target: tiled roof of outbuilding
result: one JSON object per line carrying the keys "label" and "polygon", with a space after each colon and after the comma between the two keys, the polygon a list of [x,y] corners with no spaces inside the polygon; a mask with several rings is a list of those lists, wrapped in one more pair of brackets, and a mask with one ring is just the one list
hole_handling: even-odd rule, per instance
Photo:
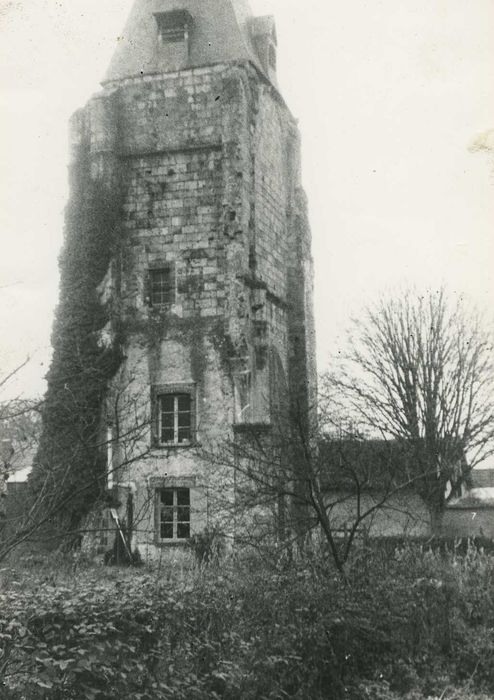
{"label": "tiled roof of outbuilding", "polygon": [[407,447],[393,440],[326,439],[320,442],[319,449],[320,470],[324,477],[324,486],[328,491],[341,490],[355,490],[357,485],[363,491],[378,491],[398,488],[410,482],[417,473],[410,451]]}
{"label": "tiled roof of outbuilding", "polygon": [[471,473],[472,488],[494,488],[494,469],[473,469]]}

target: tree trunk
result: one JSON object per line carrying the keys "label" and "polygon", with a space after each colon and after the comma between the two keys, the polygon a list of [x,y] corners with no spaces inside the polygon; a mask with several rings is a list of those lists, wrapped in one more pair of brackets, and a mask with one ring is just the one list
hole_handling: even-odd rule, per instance
{"label": "tree trunk", "polygon": [[442,533],[443,511],[433,506],[429,506],[430,527],[431,535],[435,537],[440,536]]}

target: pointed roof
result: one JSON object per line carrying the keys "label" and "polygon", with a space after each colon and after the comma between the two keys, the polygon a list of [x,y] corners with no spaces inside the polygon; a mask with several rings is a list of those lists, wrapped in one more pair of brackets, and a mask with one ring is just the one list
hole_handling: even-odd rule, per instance
{"label": "pointed roof", "polygon": [[180,11],[189,13],[192,22],[191,37],[187,67],[196,67],[231,61],[248,60],[253,63],[266,75],[251,38],[250,29],[252,14],[247,0],[136,0],[103,82],[111,82],[134,76],[169,72],[175,69],[167,63],[166,54],[161,51],[160,40],[157,30],[156,14]]}

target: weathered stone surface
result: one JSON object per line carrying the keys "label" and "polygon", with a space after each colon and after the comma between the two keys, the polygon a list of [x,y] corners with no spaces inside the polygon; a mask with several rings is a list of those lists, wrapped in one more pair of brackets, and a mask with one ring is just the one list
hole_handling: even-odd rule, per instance
{"label": "weathered stone surface", "polygon": [[[214,468],[199,458],[194,447],[156,445],[152,435],[157,426],[151,403],[157,387],[188,391],[193,397],[194,444],[232,438],[234,423],[270,424],[274,419],[274,391],[287,396],[292,408],[308,415],[315,400],[315,348],[312,311],[312,267],[306,205],[300,182],[300,145],[296,124],[280,96],[252,56],[242,50],[234,57],[226,53],[222,62],[202,60],[201,67],[135,77],[133,64],[125,71],[126,51],[120,51],[110,71],[110,83],[73,119],[72,143],[90,153],[94,177],[120,178],[125,200],[119,225],[119,244],[100,293],[111,306],[111,326],[120,330],[125,361],[112,385],[106,410],[115,440],[111,456],[117,482],[134,497],[134,543],[145,556],[158,556],[164,546],[156,535],[156,488],[180,488],[179,479],[190,479],[192,533],[218,522],[233,535],[234,522],[209,506],[217,493],[233,502],[232,474]],[[162,307],[150,306],[149,271],[169,267],[174,283],[173,301]],[[187,3],[192,14],[198,3]]]}

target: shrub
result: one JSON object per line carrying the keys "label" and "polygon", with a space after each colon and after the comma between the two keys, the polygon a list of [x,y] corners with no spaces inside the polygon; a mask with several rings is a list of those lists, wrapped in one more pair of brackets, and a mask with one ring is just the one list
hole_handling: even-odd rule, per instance
{"label": "shrub", "polygon": [[[1,697],[10,700],[111,700],[263,700],[282,698],[321,700],[332,697],[338,700],[383,700],[431,698],[481,700],[494,695],[494,560],[472,548],[464,557],[454,553],[425,552],[418,546],[403,546],[390,556],[375,549],[360,552],[350,564],[346,581],[319,562],[300,562],[278,569],[222,561],[222,566],[201,567],[174,581],[172,571],[165,581],[145,570],[78,572],[77,579],[67,583],[46,579],[24,591],[13,585],[0,596],[0,641]],[[462,695],[453,690],[466,681]]]}
{"label": "shrub", "polygon": [[223,533],[219,528],[214,527],[212,528],[207,528],[201,532],[196,534],[189,539],[189,546],[193,553],[198,564],[210,564],[214,562],[218,563],[224,555],[226,550],[225,543],[225,537]]}

